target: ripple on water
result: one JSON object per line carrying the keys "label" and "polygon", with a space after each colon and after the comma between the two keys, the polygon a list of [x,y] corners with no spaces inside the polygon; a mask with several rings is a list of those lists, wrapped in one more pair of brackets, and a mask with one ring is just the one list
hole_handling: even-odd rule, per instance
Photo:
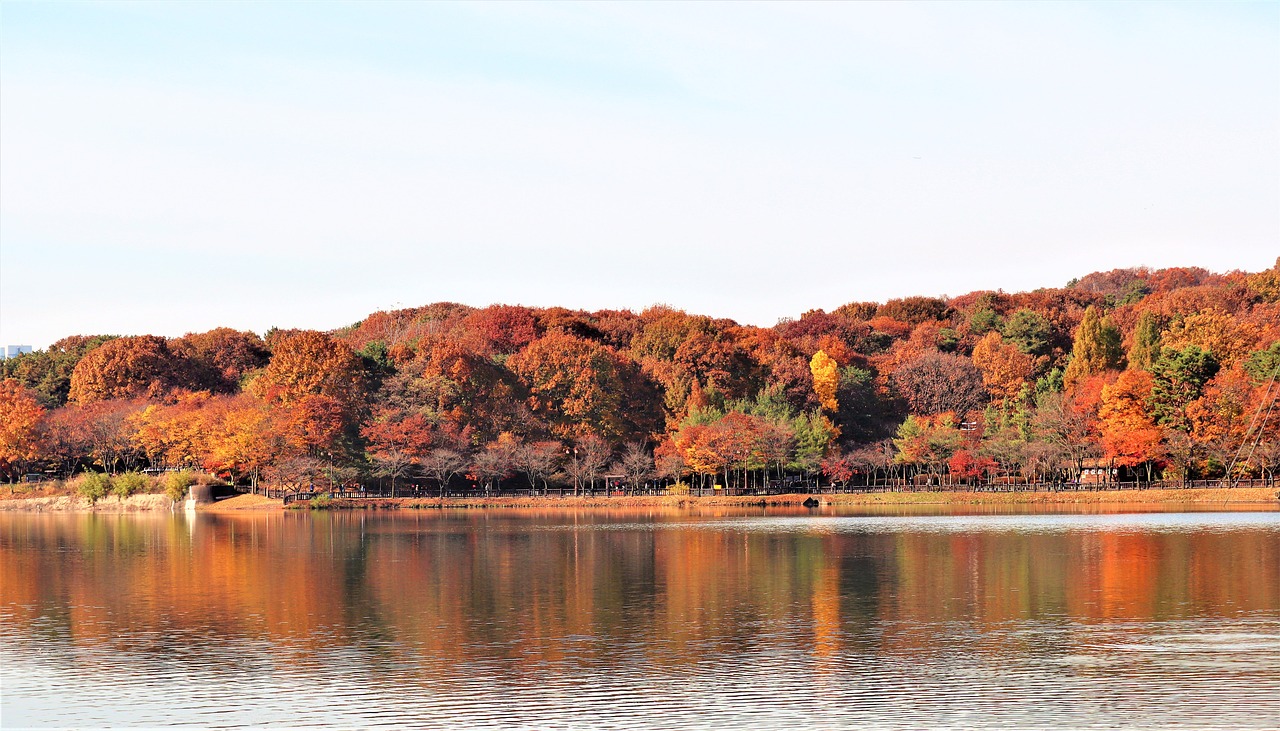
{"label": "ripple on water", "polygon": [[[385,564],[352,558],[406,538],[386,535],[342,554],[341,535],[305,533],[291,545],[308,552],[288,563],[237,546],[205,565],[195,557],[155,566],[118,557],[119,574],[106,559],[92,571],[64,566],[65,550],[41,564],[39,577],[8,573],[0,600],[0,708],[5,726],[370,727],[431,727],[476,729],[821,728],[1280,728],[1280,601],[1255,566],[1275,559],[1274,541],[1255,539],[1258,531],[1280,532],[1276,514],[1201,514],[1190,516],[982,516],[741,518],[575,526],[530,525],[521,539],[540,533],[544,543],[475,541],[423,548],[382,576]],[[1195,578],[1177,604],[1158,604],[1151,597],[1160,577],[1188,577]],[[1214,560],[1204,559],[1188,535],[1254,536],[1252,542],[1214,544]],[[199,603],[183,602],[183,572],[198,572]],[[1099,536],[1119,536],[1103,557],[1089,552]],[[1048,542],[1065,557],[1060,563],[1036,563]],[[773,537],[761,542],[725,539],[733,532]],[[1089,581],[1099,589],[1092,593],[1071,593]],[[810,540],[812,533],[855,538]],[[1135,570],[1135,553],[1150,559]]]}
{"label": "ripple on water", "polygon": [[[245,648],[223,647],[202,655],[207,667],[158,667],[112,645],[83,648],[74,656],[51,657],[5,630],[5,714],[20,722],[83,726],[89,718],[112,725],[173,725],[175,711],[190,726],[274,725],[296,727],[425,725],[482,728],[761,728],[970,726],[1080,728],[1103,725],[1267,728],[1278,720],[1259,709],[1280,709],[1280,620],[1258,617],[1245,632],[1216,622],[1158,623],[1144,642],[1130,642],[1131,627],[1073,626],[1071,648],[1043,644],[1046,656],[936,661],[901,655],[815,657],[812,652],[769,645],[741,656],[670,667],[638,657],[624,667],[566,661],[513,675],[492,659],[442,667],[430,660],[373,667],[347,647],[305,667],[237,657]],[[250,675],[210,673],[218,665],[258,667]],[[1036,630],[1023,626],[994,632],[1025,639]],[[78,703],[65,703],[67,681],[78,684]],[[936,627],[962,642],[968,633]],[[1061,627],[1049,627],[1043,638],[1061,637]]]}
{"label": "ripple on water", "polygon": [[707,518],[695,520],[663,522],[626,522],[542,525],[535,529],[547,531],[717,531],[788,534],[798,533],[819,534],[944,533],[949,534],[982,532],[1045,533],[1087,532],[1128,533],[1228,532],[1251,529],[1280,532],[1280,511],[1264,512],[1091,514],[1003,515],[849,516],[794,516]]}

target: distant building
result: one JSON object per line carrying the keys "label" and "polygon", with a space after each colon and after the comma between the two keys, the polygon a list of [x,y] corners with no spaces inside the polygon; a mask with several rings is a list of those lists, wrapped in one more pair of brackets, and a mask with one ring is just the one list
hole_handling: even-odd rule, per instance
{"label": "distant building", "polygon": [[4,359],[13,358],[21,354],[33,353],[33,347],[29,345],[7,345],[0,355],[0,359]]}

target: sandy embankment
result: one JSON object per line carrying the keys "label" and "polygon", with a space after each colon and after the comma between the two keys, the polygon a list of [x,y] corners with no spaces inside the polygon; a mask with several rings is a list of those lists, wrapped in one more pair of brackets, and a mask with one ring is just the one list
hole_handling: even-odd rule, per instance
{"label": "sandy embankment", "polygon": [[196,508],[201,512],[234,512],[272,510],[280,510],[284,504],[282,500],[268,498],[262,495],[250,494],[241,494],[212,503],[201,505]]}
{"label": "sandy embankment", "polygon": [[164,494],[138,494],[122,499],[114,495],[107,496],[92,504],[85,498],[77,495],[69,495],[8,499],[0,500],[0,511],[13,512],[77,512],[120,513],[166,511],[173,509],[173,502]]}
{"label": "sandy embankment", "polygon": [[[138,494],[122,500],[113,495],[102,498],[94,506],[86,499],[77,495],[67,495],[0,499],[0,512],[122,513],[149,512],[166,512],[185,509],[185,501],[181,501],[176,505],[164,494]],[[200,512],[234,512],[256,510],[279,510],[282,506],[282,500],[247,494],[233,497],[213,503],[199,506]]]}

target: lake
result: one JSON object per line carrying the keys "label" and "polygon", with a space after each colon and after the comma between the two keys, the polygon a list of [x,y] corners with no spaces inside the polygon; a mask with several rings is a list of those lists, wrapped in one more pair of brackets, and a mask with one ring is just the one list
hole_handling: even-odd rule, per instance
{"label": "lake", "polygon": [[6,727],[229,727],[704,728],[1280,728],[1280,512],[1199,512],[1011,514],[1000,512],[725,510],[642,509],[626,511],[423,511],[318,513],[85,515],[0,514],[0,722]]}

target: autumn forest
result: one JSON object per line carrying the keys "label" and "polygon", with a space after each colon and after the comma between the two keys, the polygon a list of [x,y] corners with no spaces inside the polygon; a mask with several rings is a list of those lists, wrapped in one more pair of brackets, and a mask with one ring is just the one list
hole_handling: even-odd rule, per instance
{"label": "autumn forest", "polygon": [[503,305],[475,308],[449,302],[375,314],[332,332],[273,329],[264,336],[225,328],[180,337],[83,335],[65,337],[46,349],[0,362],[0,475],[9,482],[34,474],[52,478],[181,468],[207,472],[236,484],[291,490],[359,485],[388,489],[581,489],[608,476],[619,489],[718,484],[741,489],[816,479],[827,485],[975,485],[1123,480],[1148,481],[1247,477],[1273,479],[1279,459],[1280,261],[1270,271],[1217,273],[1196,268],[1119,270],[1090,274],[1061,287],[1014,294],[986,290],[951,298],[916,297],[814,310],[764,329],[657,305],[642,311],[583,311]]}

